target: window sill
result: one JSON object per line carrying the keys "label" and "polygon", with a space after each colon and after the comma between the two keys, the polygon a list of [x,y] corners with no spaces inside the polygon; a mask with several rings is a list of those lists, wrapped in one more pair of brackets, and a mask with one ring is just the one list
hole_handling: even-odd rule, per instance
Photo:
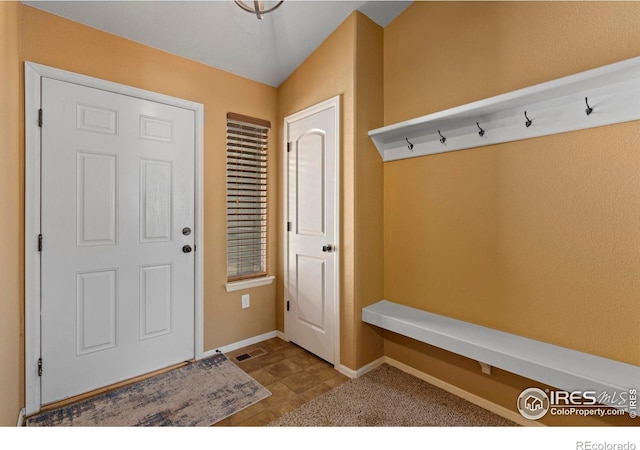
{"label": "window sill", "polygon": [[263,286],[272,284],[272,283],[275,278],[274,276],[267,276],[265,277],[257,278],[253,279],[243,280],[233,282],[225,283],[226,292],[231,292]]}

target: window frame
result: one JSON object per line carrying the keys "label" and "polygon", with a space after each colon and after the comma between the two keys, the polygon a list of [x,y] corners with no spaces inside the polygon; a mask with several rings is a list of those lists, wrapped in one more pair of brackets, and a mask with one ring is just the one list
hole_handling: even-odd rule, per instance
{"label": "window frame", "polygon": [[[269,187],[269,159],[270,135],[271,125],[270,121],[230,112],[227,116],[226,135],[226,205],[227,241],[226,245],[227,253],[227,291],[235,290],[234,286],[244,286],[251,287],[257,285],[263,285],[258,280],[269,279],[269,284],[273,278],[268,276],[269,270],[269,233],[270,213],[269,202],[270,198]],[[261,224],[249,226],[244,232],[259,234],[260,241],[257,245],[257,256],[247,258],[248,264],[258,265],[260,270],[244,273],[237,267],[238,261],[232,261],[231,253],[233,249],[237,255],[242,250],[235,250],[243,247],[241,242],[232,246],[232,241],[239,242],[241,238],[231,239],[233,232],[229,222],[240,222],[232,219],[242,215],[237,212],[232,216],[230,206],[233,201],[240,204],[240,197],[244,197],[247,206],[258,205],[257,209],[263,211],[253,215],[262,217],[254,220]],[[242,131],[246,132],[247,153],[242,152],[242,159],[253,154],[256,158],[248,163],[259,169],[257,180],[264,180],[264,195],[256,194],[241,196],[237,193],[231,194],[234,189],[243,184],[249,187],[257,185],[245,180],[238,183],[238,167],[232,168],[240,156],[237,145],[237,138],[242,136]],[[253,247],[252,251],[256,252],[256,243],[247,243],[247,247]],[[253,143],[251,137],[252,133],[256,137]],[[235,175],[236,183],[231,181]],[[238,224],[232,228],[241,228]],[[263,138],[258,137],[262,132]],[[236,264],[235,270],[231,269]]]}

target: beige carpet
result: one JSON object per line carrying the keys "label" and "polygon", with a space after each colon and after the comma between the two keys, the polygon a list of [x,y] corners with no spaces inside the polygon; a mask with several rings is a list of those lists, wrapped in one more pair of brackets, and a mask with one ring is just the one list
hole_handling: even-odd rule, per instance
{"label": "beige carpet", "polygon": [[230,361],[222,353],[190,364],[178,369],[57,409],[45,412],[27,419],[26,426],[205,426],[209,426],[271,395],[269,391]]}
{"label": "beige carpet", "polygon": [[304,427],[327,426],[346,426],[350,427],[365,426],[379,427],[386,426],[516,426],[516,424],[417,378],[388,365],[384,364],[359,378],[352,380],[340,386],[270,423],[269,426],[287,426]]}

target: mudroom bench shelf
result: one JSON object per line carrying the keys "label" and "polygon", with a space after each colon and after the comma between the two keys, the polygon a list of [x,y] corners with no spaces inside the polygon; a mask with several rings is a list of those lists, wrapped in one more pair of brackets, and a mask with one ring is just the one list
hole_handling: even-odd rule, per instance
{"label": "mudroom bench shelf", "polygon": [[[431,313],[385,300],[363,308],[362,318],[364,322],[461,355],[479,362],[484,372],[489,374],[491,366],[567,391],[591,391],[613,393],[627,392],[640,387],[640,367],[542,342],[509,333]],[[608,402],[611,407],[619,406]]]}

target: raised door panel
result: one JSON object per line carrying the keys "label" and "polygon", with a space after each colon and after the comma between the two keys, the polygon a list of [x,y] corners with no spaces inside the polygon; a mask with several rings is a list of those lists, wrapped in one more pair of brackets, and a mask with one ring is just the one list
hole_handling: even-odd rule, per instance
{"label": "raised door panel", "polygon": [[296,147],[295,164],[296,175],[297,205],[296,212],[297,234],[316,236],[323,236],[325,232],[325,154],[326,150],[325,139],[325,133],[320,130],[311,130],[298,139]]}
{"label": "raised door panel", "polygon": [[77,293],[76,297],[77,313],[77,322],[76,326],[77,336],[77,352],[78,356],[103,350],[117,346],[118,327],[118,284],[117,269],[92,272],[77,273]]}
{"label": "raised door panel", "polygon": [[170,143],[173,142],[173,121],[161,119],[154,117],[140,115],[140,138],[153,140]]}
{"label": "raised door panel", "polygon": [[147,339],[170,333],[172,329],[173,308],[172,304],[173,292],[173,273],[171,264],[140,267],[140,339]]}
{"label": "raised door panel", "polygon": [[116,135],[118,134],[118,111],[113,109],[103,107],[94,105],[89,105],[78,103],[76,107],[77,108],[76,117],[76,126],[78,130],[88,131],[93,132]]}
{"label": "raised door panel", "polygon": [[173,164],[169,161],[161,161],[141,159],[140,184],[140,242],[163,242],[170,241],[172,236],[173,198]]}
{"label": "raised door panel", "polygon": [[114,155],[83,152],[77,152],[77,162],[76,167],[77,177],[76,188],[77,246],[112,245],[117,243],[118,217],[117,193],[118,189],[118,157]]}
{"label": "raised door panel", "polygon": [[297,275],[296,284],[297,290],[296,294],[297,302],[297,320],[303,322],[305,325],[314,327],[318,330],[324,330],[325,326],[325,313],[326,301],[324,288],[326,275],[325,270],[326,265],[324,259],[311,257],[302,255],[297,255]]}

